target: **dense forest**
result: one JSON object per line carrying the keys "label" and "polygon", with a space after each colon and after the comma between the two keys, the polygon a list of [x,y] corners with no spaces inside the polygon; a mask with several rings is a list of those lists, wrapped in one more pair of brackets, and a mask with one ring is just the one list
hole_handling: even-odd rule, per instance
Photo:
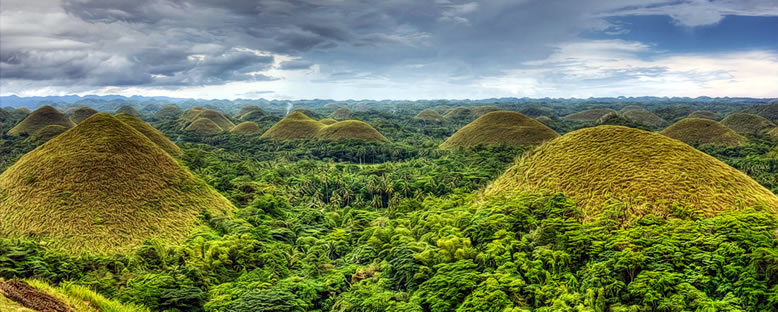
{"label": "dense forest", "polygon": [[[308,103],[305,113],[317,121],[329,117],[339,107],[349,107],[347,119],[365,121],[390,142],[368,142],[357,140],[278,140],[226,132],[205,136],[185,130],[179,115],[158,114],[163,104],[133,104],[141,118],[169,137],[183,152],[178,162],[226,198],[238,209],[232,215],[218,216],[205,212],[198,216],[199,225],[181,243],[150,239],[131,252],[68,252],[33,237],[0,237],[0,281],[19,279],[70,297],[90,301],[98,311],[537,311],[776,311],[778,306],[778,217],[761,207],[743,207],[711,216],[679,206],[668,215],[633,215],[628,204],[613,200],[602,203],[602,213],[592,220],[576,202],[561,193],[527,192],[484,197],[484,189],[518,160],[532,152],[533,146],[482,145],[444,150],[438,146],[477,117],[469,112],[486,105],[536,118],[560,134],[599,125],[621,125],[657,132],[694,112],[705,109],[723,118],[736,110],[762,115],[770,106],[751,103],[706,101],[587,101],[572,103],[541,100],[485,103],[429,102],[400,104]],[[769,130],[742,135],[748,142],[736,145],[700,144],[696,148],[742,172],[772,192],[778,192],[778,139]],[[28,136],[5,135],[26,115],[7,108],[1,124],[0,173],[45,141]],[[270,129],[287,114],[286,103],[258,103],[264,113],[250,117],[263,129]],[[236,114],[243,106],[232,103],[198,103],[222,113],[235,124],[245,120]],[[592,108],[613,110],[589,121],[563,117]],[[664,121],[656,124],[627,113],[636,104]],[[440,113],[441,121],[414,118],[426,108]],[[117,105],[102,103],[97,110],[113,112]],[[61,104],[57,109],[78,108],[81,104]],[[197,103],[178,103],[183,111]]]}

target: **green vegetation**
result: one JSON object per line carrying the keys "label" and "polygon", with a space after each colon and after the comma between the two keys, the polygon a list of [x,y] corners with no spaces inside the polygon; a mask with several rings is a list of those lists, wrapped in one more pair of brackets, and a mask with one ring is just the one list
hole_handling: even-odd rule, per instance
{"label": "green vegetation", "polygon": [[714,112],[702,110],[698,110],[693,112],[688,115],[688,118],[698,118],[709,119],[718,121],[720,118],[720,116]]}
{"label": "green vegetation", "polygon": [[16,286],[12,288],[18,295],[22,295],[27,304],[37,307],[42,309],[33,309],[25,307],[24,305],[9,298],[9,294],[0,287],[0,311],[15,312],[54,311],[61,311],[58,309],[68,309],[75,312],[148,312],[148,309],[132,305],[123,304],[106,298],[83,286],[65,283],[59,287],[54,287],[43,281],[37,280],[15,281],[4,281],[0,277],[0,283],[5,283]]}
{"label": "green vegetation", "polygon": [[74,110],[70,116],[70,119],[75,123],[77,124],[81,122],[90,116],[97,113],[97,111],[87,106],[84,106]]}
{"label": "green vegetation", "polygon": [[232,128],[230,131],[232,133],[242,135],[249,135],[260,134],[262,131],[261,127],[255,122],[251,121],[245,121]]}
{"label": "green vegetation", "polygon": [[449,150],[480,145],[499,145],[518,146],[537,145],[560,135],[545,125],[520,113],[504,111],[498,111],[485,114],[458,131],[444,142],[440,147]]}
{"label": "green vegetation", "polygon": [[348,108],[342,107],[340,107],[330,114],[329,117],[336,120],[345,120],[349,118],[350,118],[352,112]]}
{"label": "green vegetation", "polygon": [[74,123],[58,110],[48,105],[40,108],[31,113],[18,124],[7,132],[8,135],[13,136],[17,136],[25,134],[29,135],[49,125],[59,125],[68,128],[74,127]]}
{"label": "green vegetation", "polygon": [[435,111],[430,109],[427,109],[422,111],[413,118],[424,121],[440,122],[444,119],[443,118],[439,113]]}
{"label": "green vegetation", "polygon": [[321,128],[316,135],[315,138],[319,140],[329,140],[333,141],[346,140],[355,140],[381,142],[386,142],[389,140],[370,125],[361,121],[353,120],[347,120],[328,125]]}
{"label": "green vegetation", "polygon": [[595,109],[590,109],[565,116],[564,119],[568,121],[593,122],[598,120],[608,114],[613,113],[617,113],[614,109],[600,108],[593,108]]}
{"label": "green vegetation", "polygon": [[727,115],[724,119],[720,120],[722,124],[742,135],[756,135],[767,129],[773,128],[777,125],[763,117],[754,114],[744,113],[734,113]]}
{"label": "green vegetation", "polygon": [[463,107],[457,107],[450,110],[443,116],[445,119],[458,120],[472,119],[473,114],[471,110],[467,108]]}
{"label": "green vegetation", "polygon": [[733,146],[741,145],[747,142],[746,138],[740,135],[733,130],[712,119],[694,118],[689,117],[681,120],[668,127],[659,133],[661,134],[681,141],[690,145],[696,146],[706,144]]}
{"label": "green vegetation", "polygon": [[318,132],[324,125],[321,123],[312,119],[301,112],[295,112],[291,113],[267,130],[261,137],[274,140],[287,140],[310,139],[314,138]]}
{"label": "green vegetation", "polygon": [[137,117],[126,113],[121,113],[114,116],[114,117],[130,126],[141,133],[173,157],[180,157],[183,155],[183,151],[165,135],[144,121]]}
{"label": "green vegetation", "polygon": [[488,188],[487,194],[491,196],[504,196],[513,192],[534,191],[562,192],[581,206],[584,219],[593,220],[603,213],[608,201],[616,200],[623,203],[628,212],[628,218],[635,218],[650,214],[667,217],[680,208],[696,215],[711,217],[725,211],[747,207],[762,207],[778,216],[778,197],[741,172],[685,144],[661,135],[620,126],[600,126],[575,131],[547,143],[520,160]]}
{"label": "green vegetation", "polygon": [[95,114],[74,128],[31,151],[0,175],[0,235],[8,237],[33,237],[73,253],[84,251],[101,252],[129,251],[151,238],[165,239],[172,242],[179,241],[188,235],[203,211],[215,216],[227,214],[232,208],[230,203],[194,177],[168,154],[141,133],[110,115]]}

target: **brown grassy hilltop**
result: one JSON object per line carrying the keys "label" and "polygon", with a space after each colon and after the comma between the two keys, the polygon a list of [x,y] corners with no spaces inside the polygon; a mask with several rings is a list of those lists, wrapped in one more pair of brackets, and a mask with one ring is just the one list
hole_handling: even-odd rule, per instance
{"label": "brown grassy hilltop", "polygon": [[439,113],[433,110],[429,109],[425,109],[415,116],[414,119],[422,120],[425,121],[440,122],[444,119],[443,118]]}
{"label": "brown grassy hilltop", "polygon": [[673,203],[679,204],[701,215],[713,216],[722,211],[736,209],[743,205],[763,207],[778,215],[778,197],[743,173],[688,145],[662,135],[636,129],[618,126],[599,126],[575,131],[546,143],[520,159],[486,190],[486,196],[507,196],[516,192],[535,191],[554,193],[560,192],[578,203],[586,219],[590,220],[602,214],[605,201],[618,200],[625,204],[629,216],[641,216],[647,214],[669,216],[674,213]]}
{"label": "brown grassy hilltop", "polygon": [[77,124],[94,114],[98,113],[97,111],[87,106],[84,106],[74,110],[70,116],[70,118],[73,122]]}
{"label": "brown grassy hilltop", "polygon": [[664,119],[649,111],[644,109],[631,109],[623,112],[622,114],[624,117],[636,123],[640,124],[654,128],[661,127],[669,123]]}
{"label": "brown grassy hilltop", "polygon": [[155,117],[161,119],[176,119],[180,117],[183,113],[183,112],[179,107],[174,104],[168,104],[170,105],[166,105],[154,114]]}
{"label": "brown grassy hilltop", "polygon": [[68,128],[58,125],[47,125],[29,136],[26,140],[28,142],[41,143],[49,140],[68,130]]}
{"label": "brown grassy hilltop", "polygon": [[344,107],[340,107],[330,114],[329,117],[336,120],[343,120],[348,119],[351,115],[351,110],[348,110],[350,109]]}
{"label": "brown grassy hilltop", "polygon": [[559,136],[559,134],[545,125],[536,120],[517,112],[503,111],[498,111],[485,114],[461,129],[454,134],[443,143],[439,148],[448,150],[479,145],[505,145],[516,146],[537,145]]}
{"label": "brown grassy hilltop", "polygon": [[463,107],[455,107],[447,112],[443,117],[446,119],[457,120],[468,119],[472,118],[473,114],[473,113],[470,109]]}
{"label": "brown grassy hilltop", "polygon": [[234,208],[225,198],[193,176],[168,154],[140,132],[111,115],[99,113],[88,118],[78,125],[26,154],[0,176],[0,235],[7,237],[33,237],[49,241],[52,245],[74,254],[84,251],[112,253],[129,251],[149,239],[162,239],[174,242],[180,241],[190,233],[202,212],[206,211],[215,216],[229,214]]}
{"label": "brown grassy hilltop", "polygon": [[326,119],[319,120],[319,122],[325,125],[331,125],[337,122],[338,121],[332,118],[324,118]]}
{"label": "brown grassy hilltop", "polygon": [[117,114],[123,113],[138,117],[142,115],[141,114],[136,108],[131,105],[126,104],[121,106],[114,112]]}
{"label": "brown grassy hilltop", "polygon": [[185,131],[190,131],[196,133],[201,136],[208,136],[223,133],[224,129],[210,119],[206,118],[199,118],[194,121],[184,128]]}
{"label": "brown grassy hilltop", "polygon": [[228,131],[236,125],[221,113],[214,110],[202,110],[196,115],[194,119],[195,121],[202,118],[208,119],[212,121],[220,127],[224,131]]}
{"label": "brown grassy hilltop", "polygon": [[390,141],[374,128],[365,122],[354,120],[345,120],[321,128],[316,135],[316,138],[320,140],[328,140],[335,141],[352,139],[357,140],[377,142],[386,142]]}
{"label": "brown grassy hilltop", "polygon": [[114,116],[116,118],[132,127],[143,134],[153,142],[174,157],[180,157],[183,155],[183,151],[165,135],[161,132],[153,127],[149,124],[135,116],[125,113],[121,113]]}
{"label": "brown grassy hilltop", "polygon": [[237,119],[242,119],[242,116],[251,112],[257,111],[261,111],[261,108],[255,105],[247,105],[238,110],[240,111],[233,116]]}
{"label": "brown grassy hilltop", "polygon": [[741,145],[747,142],[747,139],[729,128],[714,120],[699,118],[685,118],[664,129],[660,134],[673,138],[694,146],[706,144],[733,146]]}
{"label": "brown grassy hilltop", "polygon": [[15,136],[26,134],[32,134],[44,127],[50,125],[59,125],[67,128],[71,128],[75,125],[72,121],[59,111],[51,106],[46,105],[38,109],[31,113],[13,128],[8,131],[8,135]]}
{"label": "brown grassy hilltop", "polygon": [[730,128],[741,135],[756,135],[767,129],[775,127],[775,124],[765,118],[758,115],[747,113],[733,113],[726,116],[721,122],[724,125]]}
{"label": "brown grassy hilltop", "polygon": [[251,121],[246,121],[237,125],[230,130],[230,132],[235,134],[242,135],[249,135],[258,134],[262,132],[262,128],[255,122]]}
{"label": "brown grassy hilltop", "polygon": [[692,112],[688,116],[688,118],[701,118],[714,120],[718,121],[720,119],[719,115],[713,112],[704,110],[700,110]]}
{"label": "brown grassy hilltop", "polygon": [[482,106],[474,107],[470,109],[473,115],[473,117],[479,117],[493,111],[499,111],[501,110],[497,107],[492,105],[484,105],[486,106]]}
{"label": "brown grassy hilltop", "polygon": [[593,122],[598,120],[604,116],[611,113],[617,113],[615,110],[606,108],[594,108],[596,109],[591,109],[571,114],[570,114],[562,118],[568,121]]}
{"label": "brown grassy hilltop", "polygon": [[301,112],[296,112],[291,113],[274,125],[263,134],[262,138],[278,140],[314,139],[318,132],[325,125],[312,119]]}
{"label": "brown grassy hilltop", "polygon": [[206,109],[201,107],[195,106],[185,111],[180,115],[180,119],[191,122],[195,120],[197,116],[197,115],[206,110]]}

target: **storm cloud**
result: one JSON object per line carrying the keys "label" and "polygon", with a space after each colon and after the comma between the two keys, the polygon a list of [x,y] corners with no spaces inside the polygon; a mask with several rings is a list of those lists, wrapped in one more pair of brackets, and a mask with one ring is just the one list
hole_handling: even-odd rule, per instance
{"label": "storm cloud", "polygon": [[[292,81],[308,74],[307,82],[338,82],[347,79],[370,79],[366,83],[390,87],[434,79],[456,85],[468,81],[492,81],[513,71],[532,68],[527,63],[560,55],[560,45],[578,41],[587,33],[620,34],[626,31],[623,25],[613,23],[607,18],[617,16],[665,15],[686,28],[715,24],[727,15],[774,16],[778,13],[772,1],[619,1],[591,0],[562,2],[558,1],[501,0],[479,1],[431,0],[364,1],[360,0],[238,0],[220,1],[198,0],[45,0],[39,1],[3,0],[0,8],[0,93],[15,93],[29,89],[55,86],[62,90],[95,90],[106,87],[160,88],[170,90],[192,87],[225,85],[233,82]],[[554,79],[555,75],[546,72],[543,79]]]}

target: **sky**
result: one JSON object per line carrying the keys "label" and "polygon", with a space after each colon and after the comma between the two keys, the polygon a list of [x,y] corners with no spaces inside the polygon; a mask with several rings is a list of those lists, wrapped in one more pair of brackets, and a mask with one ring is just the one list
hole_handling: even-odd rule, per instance
{"label": "sky", "polygon": [[504,97],[713,96],[778,98],[778,3],[774,0],[639,0],[564,0],[385,0],[381,1],[335,0],[1,0],[0,5],[0,95],[36,96],[75,94],[164,96],[211,99],[261,98],[272,99],[474,99]]}

